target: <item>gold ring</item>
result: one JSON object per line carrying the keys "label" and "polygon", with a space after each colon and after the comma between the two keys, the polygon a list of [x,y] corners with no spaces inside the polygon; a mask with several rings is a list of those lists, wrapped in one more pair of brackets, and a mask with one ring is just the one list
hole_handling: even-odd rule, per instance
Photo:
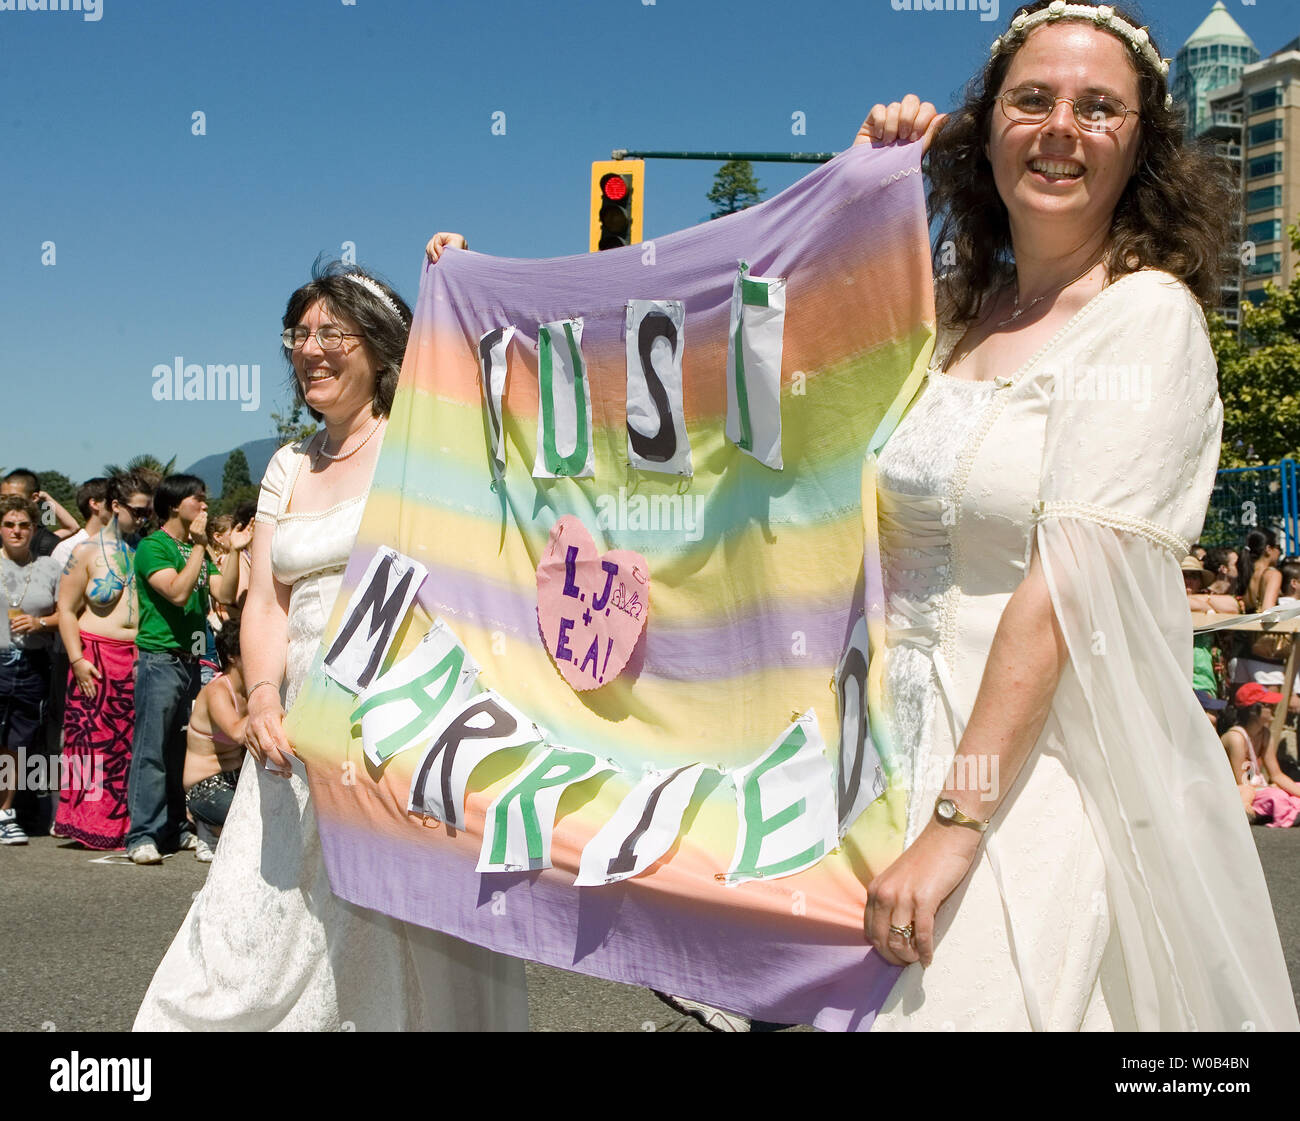
{"label": "gold ring", "polygon": [[890,924],[890,932],[906,939],[910,940],[914,935],[914,923],[910,922],[902,927]]}

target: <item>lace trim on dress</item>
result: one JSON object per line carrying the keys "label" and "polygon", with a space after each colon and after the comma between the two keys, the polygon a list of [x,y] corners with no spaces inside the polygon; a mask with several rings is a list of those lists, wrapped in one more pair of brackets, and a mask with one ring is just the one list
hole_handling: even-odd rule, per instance
{"label": "lace trim on dress", "polygon": [[1125,513],[1091,503],[1069,500],[1036,502],[1031,511],[1031,520],[1035,524],[1043,519],[1053,517],[1081,518],[1105,526],[1141,536],[1174,554],[1175,558],[1180,560],[1190,554],[1191,543],[1146,518]]}

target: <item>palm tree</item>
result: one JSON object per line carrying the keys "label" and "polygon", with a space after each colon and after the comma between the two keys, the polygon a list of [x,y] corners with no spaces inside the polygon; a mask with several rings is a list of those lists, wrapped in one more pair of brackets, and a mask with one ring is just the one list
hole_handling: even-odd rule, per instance
{"label": "palm tree", "polygon": [[176,459],[175,455],[165,463],[150,453],[145,453],[134,457],[124,467],[114,464],[106,464],[103,470],[105,476],[110,476],[128,471],[143,471],[152,472],[163,478],[174,473]]}

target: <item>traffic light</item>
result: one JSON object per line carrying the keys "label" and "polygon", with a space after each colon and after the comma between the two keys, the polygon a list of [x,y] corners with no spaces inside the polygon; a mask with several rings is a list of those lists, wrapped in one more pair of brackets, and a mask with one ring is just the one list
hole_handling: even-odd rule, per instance
{"label": "traffic light", "polygon": [[591,199],[589,251],[603,250],[638,243],[642,240],[644,161],[639,160],[593,161],[591,176]]}

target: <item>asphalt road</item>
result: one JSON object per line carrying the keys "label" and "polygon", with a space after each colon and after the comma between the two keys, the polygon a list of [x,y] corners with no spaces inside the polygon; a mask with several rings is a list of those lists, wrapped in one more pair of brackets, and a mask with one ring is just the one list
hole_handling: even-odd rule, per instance
{"label": "asphalt road", "polygon": [[[104,858],[52,837],[38,837],[25,847],[0,847],[0,1021],[0,1029],[12,1031],[127,1031],[150,979],[207,871],[187,853],[168,858],[162,866],[137,868],[118,855]],[[663,1005],[647,991],[541,966],[528,966],[531,1020],[534,1031],[700,1031],[700,1026]],[[1269,884],[1294,991],[1300,974],[1300,830],[1257,828],[1252,829]]]}

